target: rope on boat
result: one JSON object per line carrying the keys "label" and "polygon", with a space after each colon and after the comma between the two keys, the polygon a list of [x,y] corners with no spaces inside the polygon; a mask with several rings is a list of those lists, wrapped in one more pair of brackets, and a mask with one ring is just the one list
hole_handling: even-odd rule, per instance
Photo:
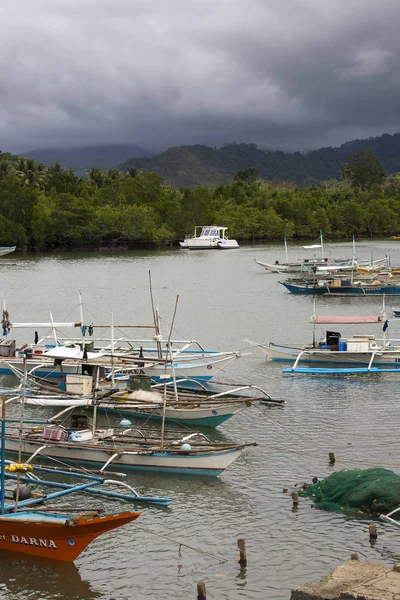
{"label": "rope on boat", "polygon": [[219,561],[220,564],[227,562],[229,560],[198,548],[170,538],[169,536],[160,534],[148,529],[139,526],[135,528],[141,530],[147,533],[149,533],[157,537],[166,539],[171,542],[178,545],[180,554],[180,547],[185,547],[199,553],[213,558]]}

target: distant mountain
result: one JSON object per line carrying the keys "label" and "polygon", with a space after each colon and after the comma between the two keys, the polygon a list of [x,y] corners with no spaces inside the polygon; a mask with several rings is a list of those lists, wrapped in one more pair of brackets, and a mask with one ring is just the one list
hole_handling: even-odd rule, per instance
{"label": "distant mountain", "polygon": [[78,175],[84,175],[86,170],[98,166],[103,170],[118,166],[121,163],[132,157],[146,157],[151,154],[140,147],[132,145],[104,145],[102,146],[90,146],[75,148],[50,148],[36,149],[26,152],[21,153],[20,156],[31,158],[48,166],[58,162],[64,167],[74,169]]}
{"label": "distant mountain", "polygon": [[237,172],[248,167],[255,167],[260,169],[262,177],[274,181],[291,181],[303,186],[340,176],[343,167],[350,155],[368,148],[381,160],[389,173],[400,171],[400,133],[392,135],[386,134],[373,138],[350,141],[337,148],[328,147],[302,154],[298,152],[289,153],[259,149],[255,144],[237,143],[226,144],[219,148],[212,148],[204,145],[182,146],[171,148],[154,156],[143,158],[131,157],[119,166],[124,170],[135,166],[145,171],[154,171],[161,175],[169,182],[178,186],[195,186],[202,185],[213,187],[219,184],[229,183]]}

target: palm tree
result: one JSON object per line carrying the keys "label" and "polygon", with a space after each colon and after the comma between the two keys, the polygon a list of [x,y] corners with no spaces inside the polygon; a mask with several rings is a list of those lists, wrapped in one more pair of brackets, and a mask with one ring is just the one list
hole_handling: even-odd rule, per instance
{"label": "palm tree", "polygon": [[20,158],[17,162],[14,168],[14,173],[23,185],[29,185],[38,189],[43,189],[46,183],[48,173],[47,169],[43,164],[35,162],[34,160],[27,158]]}
{"label": "palm tree", "polygon": [[105,182],[106,186],[116,181],[123,179],[125,175],[125,173],[117,168],[110,168],[110,169],[104,172]]}
{"label": "palm tree", "polygon": [[4,162],[0,162],[0,180],[4,179],[11,171],[10,165],[8,162],[2,161]]}
{"label": "palm tree", "polygon": [[104,175],[99,167],[92,167],[92,168],[86,171],[86,173],[91,184],[98,188],[104,187],[105,182],[105,178]]}
{"label": "palm tree", "polygon": [[128,169],[127,173],[128,177],[133,178],[137,177],[138,176],[140,172],[139,168],[135,167],[132,167]]}

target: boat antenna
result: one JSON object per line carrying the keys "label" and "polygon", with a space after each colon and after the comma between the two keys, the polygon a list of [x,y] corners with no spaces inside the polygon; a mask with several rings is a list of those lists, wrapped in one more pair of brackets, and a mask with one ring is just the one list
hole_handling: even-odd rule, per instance
{"label": "boat antenna", "polygon": [[[173,361],[171,349],[171,339],[179,298],[179,294],[177,294],[175,304],[173,315],[168,338],[167,343],[166,354],[166,358],[164,372],[164,386],[163,409],[162,415],[161,438],[161,449],[163,449],[164,441],[165,419],[166,408],[167,390],[167,365],[170,356],[171,364],[172,366]],[[176,379],[174,376],[174,389],[176,397],[177,397]]]}

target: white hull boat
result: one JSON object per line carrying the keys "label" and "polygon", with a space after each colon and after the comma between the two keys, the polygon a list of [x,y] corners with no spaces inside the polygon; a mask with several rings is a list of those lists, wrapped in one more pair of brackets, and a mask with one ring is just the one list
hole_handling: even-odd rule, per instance
{"label": "white hull boat", "polygon": [[[25,435],[22,439],[21,444],[22,456],[27,457],[44,457],[55,458],[69,464],[79,463],[99,469],[132,469],[144,471],[210,476],[218,476],[250,446],[257,444],[223,443],[216,444],[205,443],[201,446],[189,443],[192,436],[187,436],[174,445],[168,442],[162,449],[159,442],[127,443],[125,438],[118,441],[118,436],[114,436],[107,445],[107,440],[96,442],[62,442],[40,439],[30,439]],[[17,436],[6,436],[5,447],[7,454],[18,454],[20,442]]]}
{"label": "white hull boat", "polygon": [[[278,345],[273,343],[265,344],[256,344],[271,360],[276,361],[293,363],[292,367],[283,371],[285,372],[322,373],[326,374],[337,373],[341,374],[352,373],[400,372],[400,347],[397,340],[391,340],[387,338],[385,333],[388,326],[384,309],[379,316],[333,317],[321,317],[314,315],[312,319],[314,326],[313,338],[315,341],[315,324],[333,324],[338,325],[379,323],[383,326],[384,338],[376,339],[374,335],[354,335],[345,338],[338,332],[326,332],[325,341],[302,347]],[[322,368],[309,366],[303,368],[297,366],[302,363],[322,365]]]}
{"label": "white hull boat", "polygon": [[[143,374],[147,375],[157,382],[161,382],[165,380],[172,380],[174,376],[178,378],[190,378],[205,381],[211,380],[221,367],[225,368],[226,364],[241,356],[238,352],[217,353],[181,356],[171,364],[164,365],[139,359],[129,361],[127,356],[116,356],[113,362],[115,379],[126,380],[133,374]],[[42,377],[54,377],[58,378],[70,374],[82,374],[82,368],[93,365],[102,367],[110,372],[111,368],[110,357],[100,353],[88,353],[88,360],[84,361],[82,352],[79,348],[74,358],[68,358],[65,349],[60,351],[59,360],[50,352],[26,359],[26,370]],[[12,374],[12,367],[23,370],[24,362],[23,356],[0,358],[0,374]],[[63,360],[61,356],[67,356]]]}
{"label": "white hull boat", "polygon": [[0,245],[0,256],[2,256],[6,255],[15,251],[16,247],[17,246],[7,247],[1,247]]}
{"label": "white hull boat", "polygon": [[186,248],[190,250],[211,249],[234,249],[240,247],[236,240],[230,239],[225,235],[227,227],[215,226],[196,227],[194,233],[194,237],[187,237],[184,241],[180,243],[181,248]]}

